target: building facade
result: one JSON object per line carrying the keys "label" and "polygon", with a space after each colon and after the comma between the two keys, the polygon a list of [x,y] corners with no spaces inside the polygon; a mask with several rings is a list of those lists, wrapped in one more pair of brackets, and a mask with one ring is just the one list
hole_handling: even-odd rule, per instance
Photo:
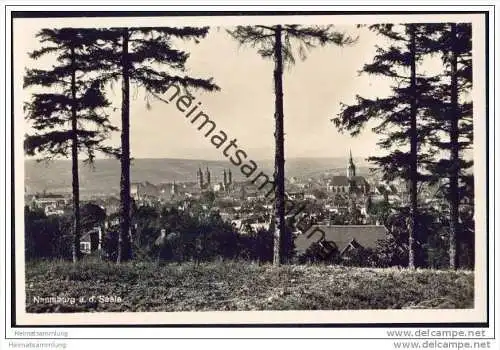
{"label": "building facade", "polygon": [[340,194],[365,194],[369,193],[369,185],[366,179],[362,176],[356,175],[356,165],[355,165],[352,157],[352,153],[350,152],[347,166],[346,175],[341,175],[333,176],[328,180],[327,185],[327,191]]}

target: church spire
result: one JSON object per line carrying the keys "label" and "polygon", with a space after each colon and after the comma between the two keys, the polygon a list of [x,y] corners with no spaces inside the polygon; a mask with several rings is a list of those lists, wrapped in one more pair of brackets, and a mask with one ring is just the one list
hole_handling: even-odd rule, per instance
{"label": "church spire", "polygon": [[211,183],[211,174],[209,169],[207,165],[206,170],[206,182],[209,186]]}
{"label": "church spire", "polygon": [[352,152],[353,151],[349,150],[349,160],[347,170],[347,177],[351,178],[352,177],[356,176],[356,169],[355,165],[353,161],[352,154]]}
{"label": "church spire", "polygon": [[203,173],[201,169],[201,167],[199,167],[197,174],[198,183],[201,190],[202,189],[204,188],[204,184]]}
{"label": "church spire", "polygon": [[171,189],[171,193],[172,195],[176,195],[177,193],[177,186],[175,181],[174,179]]}

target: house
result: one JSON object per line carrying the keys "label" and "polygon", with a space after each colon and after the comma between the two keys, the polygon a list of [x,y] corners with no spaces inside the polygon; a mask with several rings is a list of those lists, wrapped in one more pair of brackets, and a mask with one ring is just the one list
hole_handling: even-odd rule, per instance
{"label": "house", "polygon": [[131,196],[134,200],[138,201],[152,199],[159,197],[161,192],[159,188],[153,184],[146,181],[142,183],[135,182],[131,183],[130,190]]}
{"label": "house", "polygon": [[83,234],[80,240],[80,251],[84,254],[89,254],[92,252],[101,250],[102,238],[102,232],[101,228],[97,226]]}
{"label": "house", "polygon": [[35,195],[32,197],[31,206],[32,208],[36,208],[43,209],[47,215],[63,215],[63,209],[70,203],[70,199],[63,195],[59,194],[47,194],[45,193],[40,195]]}
{"label": "house", "polygon": [[352,249],[367,248],[374,249],[377,245],[377,241],[387,238],[387,229],[382,225],[312,225],[309,229],[295,238],[295,245],[298,256],[304,254],[309,247],[315,243],[327,242],[332,243],[338,250],[341,256],[346,252]]}
{"label": "house", "polygon": [[251,216],[253,217],[248,217],[244,219],[240,219],[232,220],[231,223],[235,229],[239,230],[243,234],[247,234],[252,231],[256,232],[262,229],[264,230],[268,230],[270,226],[270,222],[263,217],[257,216]]}
{"label": "house", "polygon": [[285,192],[285,196],[290,200],[299,200],[304,199],[304,192],[300,191],[296,191],[298,192]]}
{"label": "house", "polygon": [[44,212],[46,216],[50,216],[54,215],[57,216],[61,216],[65,214],[65,210],[61,209],[53,208],[55,207],[46,206],[44,210]]}
{"label": "house", "polygon": [[213,191],[215,192],[219,192],[224,191],[225,187],[223,183],[217,183],[213,185]]}

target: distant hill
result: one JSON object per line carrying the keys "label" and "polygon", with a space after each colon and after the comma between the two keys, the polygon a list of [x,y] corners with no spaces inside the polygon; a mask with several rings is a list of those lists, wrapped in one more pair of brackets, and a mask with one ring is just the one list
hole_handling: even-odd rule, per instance
{"label": "distant hill", "polygon": [[[136,159],[132,160],[131,175],[132,182],[139,182],[148,181],[154,184],[176,181],[177,182],[196,181],[196,172],[200,166],[204,171],[207,166],[211,172],[213,181],[222,181],[222,173],[224,169],[231,169],[235,181],[243,180],[244,178],[239,169],[226,160],[220,161],[213,161],[164,158],[166,159]],[[28,193],[40,192],[45,190],[49,192],[71,192],[71,164],[69,160],[58,160],[47,163],[39,163],[34,160],[25,160],[25,186]],[[119,189],[120,169],[118,160],[110,159],[100,159],[95,161],[94,169],[84,164],[80,163],[80,184],[82,194],[96,193],[107,194],[118,193]],[[293,158],[285,160],[287,178],[294,176],[298,177],[313,176],[328,171],[346,168],[346,158]],[[260,170],[272,177],[273,171],[273,160],[256,161]],[[358,173],[367,172],[362,159],[354,160],[358,166]]]}

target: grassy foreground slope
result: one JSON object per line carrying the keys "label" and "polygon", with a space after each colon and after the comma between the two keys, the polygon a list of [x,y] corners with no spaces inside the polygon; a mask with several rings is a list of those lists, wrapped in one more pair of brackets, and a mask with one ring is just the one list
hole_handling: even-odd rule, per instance
{"label": "grassy foreground slope", "polygon": [[[261,265],[244,262],[191,263],[158,265],[154,263],[128,263],[117,266],[110,263],[94,261],[84,261],[75,266],[68,262],[34,262],[26,264],[26,312],[147,311],[279,310],[399,309],[404,308],[473,308],[474,290],[474,276],[472,271],[455,271],[355,268],[333,266],[295,265],[275,268],[270,265]],[[69,299],[53,303],[35,301],[36,297],[58,297],[75,298],[74,303]]]}

